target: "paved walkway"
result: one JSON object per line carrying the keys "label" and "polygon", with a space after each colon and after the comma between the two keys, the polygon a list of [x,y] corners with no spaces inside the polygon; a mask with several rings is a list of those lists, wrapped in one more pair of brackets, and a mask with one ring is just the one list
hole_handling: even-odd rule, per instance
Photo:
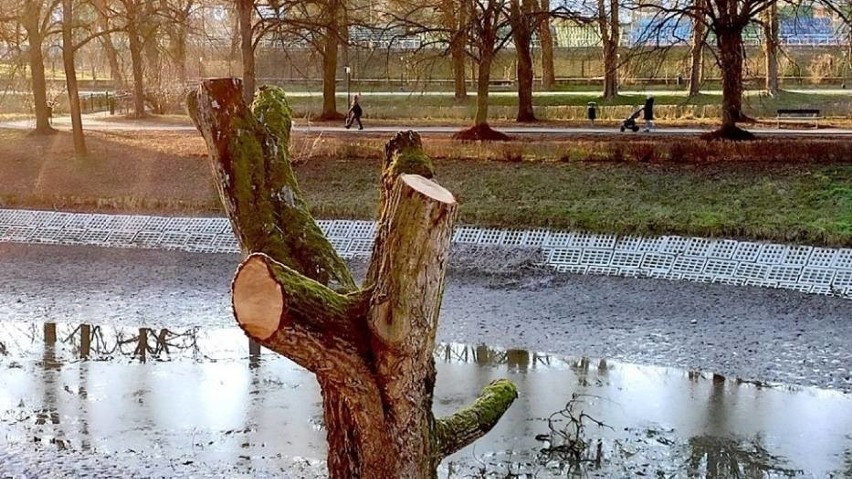
{"label": "paved walkway", "polygon": [[[151,121],[119,121],[105,113],[85,114],[83,120],[84,129],[96,131],[195,131],[195,127],[187,124],[168,124]],[[584,135],[611,135],[618,132],[617,127],[565,127],[543,126],[507,126],[501,125],[494,128],[509,135],[544,135],[556,137],[568,137]],[[852,137],[852,129],[834,128],[785,128],[781,129],[771,128],[752,128],[753,132],[760,135],[775,136]],[[403,123],[399,125],[367,125],[366,132],[391,134],[403,129],[414,129],[423,134],[450,135],[458,132],[462,126],[441,126],[407,125]],[[356,130],[347,130],[342,125],[334,126],[327,124],[313,124],[300,120],[295,123],[294,130],[308,134],[340,134],[357,135],[365,132]],[[674,128],[661,126],[648,133],[637,133],[627,132],[623,135],[698,135],[713,130],[713,125],[702,128]],[[34,120],[19,120],[0,123],[0,128],[21,129],[34,129]],[[53,120],[54,127],[61,130],[70,130],[71,126],[70,117],[58,117]]]}

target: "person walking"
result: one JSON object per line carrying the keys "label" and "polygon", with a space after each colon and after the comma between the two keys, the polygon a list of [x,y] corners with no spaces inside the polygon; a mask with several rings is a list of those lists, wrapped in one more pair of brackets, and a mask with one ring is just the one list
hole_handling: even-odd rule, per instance
{"label": "person walking", "polygon": [[643,109],[643,117],[645,124],[644,131],[649,132],[651,128],[654,128],[654,121],[653,123],[654,115],[653,111],[654,103],[654,99],[653,95],[647,95]]}
{"label": "person walking", "polygon": [[356,120],[359,126],[359,130],[363,130],[363,125],[361,121],[361,117],[363,112],[362,108],[359,103],[360,97],[360,93],[354,96],[353,99],[352,104],[347,114],[347,118],[345,128],[349,129]]}

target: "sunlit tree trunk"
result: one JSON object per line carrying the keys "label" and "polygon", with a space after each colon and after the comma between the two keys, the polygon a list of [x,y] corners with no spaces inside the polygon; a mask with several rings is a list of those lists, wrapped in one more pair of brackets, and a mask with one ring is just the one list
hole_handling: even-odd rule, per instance
{"label": "sunlit tree trunk", "polygon": [[243,89],[243,98],[245,102],[250,103],[255,93],[256,85],[255,60],[253,42],[252,15],[254,7],[254,0],[238,0],[236,3],[239,26],[240,48],[242,63]]}
{"label": "sunlit tree trunk", "polygon": [[435,380],[434,347],[446,264],[456,207],[454,196],[432,180],[432,162],[423,152],[419,135],[411,131],[398,133],[385,147],[381,191],[382,203],[372,257],[364,287],[358,289],[344,261],[339,257],[310,214],[289,162],[290,115],[281,89],[267,86],[259,91],[250,111],[242,100],[239,80],[207,80],[187,101],[190,115],[206,140],[219,194],[244,253],[248,253],[231,284],[234,316],[248,336],[314,373],[320,385],[328,443],[328,474],[333,479],[436,478],[439,462],[489,431],[518,395],[514,384],[500,379],[485,388],[475,403],[446,418],[435,418],[431,412]]}
{"label": "sunlit tree trunk", "polygon": [[44,39],[41,26],[41,20],[47,13],[43,11],[43,6],[41,1],[26,0],[20,17],[21,23],[27,34],[29,45],[27,57],[30,69],[34,111],[36,122],[35,132],[41,134],[50,133],[54,131],[50,124],[50,109],[47,98],[47,85],[42,47]]}
{"label": "sunlit tree trunk", "polygon": [[722,67],[722,90],[723,96],[722,103],[722,130],[731,130],[736,128],[736,123],[742,119],[743,69],[743,49],[742,26],[733,25],[726,28],[716,28],[717,42],[719,53],[719,62]]}
{"label": "sunlit tree trunk", "polygon": [[336,108],[336,86],[338,59],[338,54],[341,10],[343,6],[340,0],[329,0],[327,7],[325,22],[323,29],[323,44],[322,48],[323,68],[323,106],[320,118],[330,120],[339,119],[340,115]]}
{"label": "sunlit tree trunk", "polygon": [[531,122],[536,121],[533,109],[533,67],[531,49],[531,43],[534,9],[533,0],[510,0],[510,19],[512,26],[512,32],[515,48],[517,61],[518,101],[518,110],[516,121],[521,122]]}
{"label": "sunlit tree trunk", "polygon": [[618,59],[619,27],[618,0],[609,0],[609,11],[607,11],[606,0],[598,0],[598,23],[602,41],[603,51],[604,75],[604,81],[603,98],[608,99],[613,98],[618,95]]}
{"label": "sunlit tree trunk", "polygon": [[67,91],[69,102],[69,107],[72,124],[72,132],[75,154],[79,157],[85,156],[87,152],[81,117],[81,111],[78,85],[75,66],[75,48],[72,34],[73,22],[73,0],[62,0],[63,9],[62,24],[63,52],[63,62],[66,79]]}
{"label": "sunlit tree trunk", "polygon": [[541,46],[542,82],[542,89],[546,91],[555,88],[554,47],[553,37],[551,29],[550,4],[549,0],[541,0],[539,13],[544,16],[539,25],[538,29]]}
{"label": "sunlit tree trunk", "polygon": [[158,89],[162,87],[162,61],[158,33],[160,29],[158,24],[159,20],[156,10],[155,0],[145,0],[142,16],[139,24],[141,37],[145,59],[144,63],[145,67],[143,72],[146,76],[145,83],[150,88]]}
{"label": "sunlit tree trunk", "polygon": [[471,12],[471,15],[478,15],[477,21],[479,25],[475,41],[477,50],[479,54],[477,66],[477,107],[474,122],[474,127],[487,126],[488,118],[488,99],[490,83],[490,77],[497,41],[497,27],[499,20],[501,3],[497,0],[486,0],[480,4],[481,9]]}
{"label": "sunlit tree trunk", "polygon": [[706,0],[695,0],[695,12],[693,15],[693,29],[691,41],[689,87],[689,96],[694,96],[698,95],[703,81],[704,65],[704,49],[706,40],[705,5]]}
{"label": "sunlit tree trunk", "polygon": [[770,95],[775,96],[779,90],[778,67],[779,25],[777,6],[776,1],[772,1],[766,11],[763,28],[764,38],[763,49],[764,47],[766,76],[765,88]]}
{"label": "sunlit tree trunk", "polygon": [[144,43],[142,28],[142,6],[137,0],[125,2],[125,6],[127,19],[126,29],[131,57],[133,79],[134,105],[134,117],[141,118],[145,116],[145,102],[144,63],[144,57],[143,53]]}
{"label": "sunlit tree trunk", "polygon": [[447,28],[451,29],[450,48],[451,61],[453,73],[454,85],[454,96],[455,100],[460,101],[467,98],[467,94],[465,68],[465,47],[467,43],[467,32],[465,28],[469,9],[468,0],[444,0],[444,6],[446,18],[445,20]]}
{"label": "sunlit tree trunk", "polygon": [[[120,90],[126,88],[124,77],[118,57],[118,52],[112,40],[112,35],[101,35],[99,40],[106,56],[110,69],[110,77],[113,84],[113,88]],[[103,31],[108,31],[111,27],[106,2],[106,0],[96,0],[93,2],[97,15],[99,28]]]}
{"label": "sunlit tree trunk", "polygon": [[479,69],[477,81],[477,107],[474,122],[475,126],[487,125],[488,121],[488,101],[490,82],[490,73],[493,60],[493,53],[490,51],[483,51],[479,63]]}

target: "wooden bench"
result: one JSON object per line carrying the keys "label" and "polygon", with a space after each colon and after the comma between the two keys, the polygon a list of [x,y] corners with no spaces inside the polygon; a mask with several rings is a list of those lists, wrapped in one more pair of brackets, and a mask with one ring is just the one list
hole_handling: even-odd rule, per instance
{"label": "wooden bench", "polygon": [[819,109],[778,109],[776,118],[777,126],[779,129],[782,122],[801,122],[804,120],[813,120],[815,128],[818,128],[818,122],[821,118]]}

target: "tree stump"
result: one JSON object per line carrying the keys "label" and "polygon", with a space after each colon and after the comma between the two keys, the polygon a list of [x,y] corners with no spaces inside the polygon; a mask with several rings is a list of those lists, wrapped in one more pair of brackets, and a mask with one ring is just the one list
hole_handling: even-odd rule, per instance
{"label": "tree stump", "polygon": [[321,387],[328,444],[328,469],[331,478],[435,478],[439,461],[490,431],[517,396],[517,388],[507,380],[494,381],[471,405],[446,418],[436,419],[431,411],[436,374],[433,354],[447,260],[457,204],[452,194],[434,181],[432,163],[423,152],[419,135],[412,131],[398,133],[386,146],[382,177],[381,208],[373,254],[364,286],[357,287],[346,265],[316,225],[303,198],[289,162],[290,112],[281,89],[262,86],[249,109],[242,99],[240,81],[235,79],[206,80],[187,99],[190,116],[206,140],[219,194],[245,257],[232,282],[232,304],[236,321],[251,339],[314,372]]}

